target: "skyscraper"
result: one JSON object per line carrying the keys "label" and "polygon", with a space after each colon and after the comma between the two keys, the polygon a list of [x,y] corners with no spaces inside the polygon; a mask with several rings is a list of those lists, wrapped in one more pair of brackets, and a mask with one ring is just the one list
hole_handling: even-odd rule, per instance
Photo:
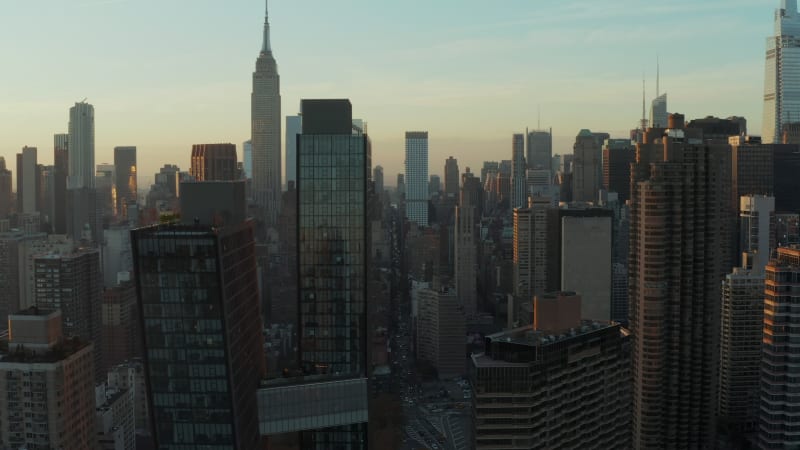
{"label": "skyscraper", "polygon": [[69,171],[68,156],[68,134],[54,134],[54,216],[52,219],[54,233],[63,234],[67,234],[67,180]]}
{"label": "skyscraper", "polygon": [[513,134],[512,139],[511,182],[510,208],[525,208],[527,205],[527,195],[526,166],[524,152],[525,136],[522,134]]}
{"label": "skyscraper", "polygon": [[411,131],[405,133],[405,171],[406,193],[406,218],[410,221],[415,221],[419,226],[428,227],[428,131]]}
{"label": "skyscraper", "polygon": [[7,168],[5,159],[0,156],[0,219],[4,219],[8,217],[12,209],[12,172]]}
{"label": "skyscraper", "polygon": [[236,148],[234,144],[228,143],[223,144],[196,144],[192,145],[190,174],[197,181],[233,181],[237,179],[237,163]]}
{"label": "skyscraper", "polygon": [[374,167],[373,172],[373,180],[375,187],[375,194],[382,194],[384,190],[384,170],[382,166],[379,165]]}
{"label": "skyscraper", "polygon": [[33,213],[37,211],[37,201],[39,184],[37,178],[37,147],[23,147],[21,154],[17,154],[17,213]]}
{"label": "skyscraper", "polygon": [[85,102],[75,104],[69,111],[69,155],[68,160],[69,164],[68,189],[94,188],[95,184],[94,176],[95,166],[95,141],[94,118],[94,109],[92,105]]}
{"label": "skyscraper", "polygon": [[199,448],[211,446],[223,450],[259,448],[259,439],[256,394],[264,368],[263,341],[257,277],[253,223],[245,220],[245,193],[244,180],[228,182],[191,182],[182,184],[181,209],[186,213],[184,222],[136,229],[132,234],[141,332],[144,337],[148,399],[156,448]]}
{"label": "skyscraper", "polygon": [[436,368],[437,376],[442,380],[464,375],[466,368],[466,352],[465,337],[466,333],[464,305],[456,292],[444,288],[440,289],[420,289],[419,294],[419,307],[417,333],[417,354],[419,359],[429,362]]}
{"label": "skyscraper", "polygon": [[603,146],[602,161],[603,179],[602,186],[605,190],[618,193],[619,202],[623,204],[630,198],[630,164],[635,161],[635,148],[629,139],[610,139],[605,142]]}
{"label": "skyscraper", "polygon": [[578,202],[596,202],[600,185],[600,181],[597,176],[601,171],[601,148],[595,136],[590,130],[582,129],[577,136],[573,149],[574,158],[572,167],[573,181],[572,200]]}
{"label": "skyscraper", "polygon": [[761,449],[778,448],[791,448],[797,445],[797,436],[795,431],[800,427],[800,418],[794,412],[800,409],[800,400],[795,392],[796,381],[800,375],[800,366],[794,363],[800,353],[796,343],[800,338],[800,333],[793,324],[795,320],[797,305],[800,301],[800,294],[795,287],[800,281],[800,248],[777,248],[777,256],[766,268],[766,278],[764,294],[764,310],[761,370],[760,375],[760,414],[758,428],[758,444]]}
{"label": "skyscraper", "polygon": [[730,151],[727,145],[715,146],[687,137],[678,116],[675,121],[676,127],[663,136],[663,129],[647,130],[642,144],[637,144],[637,159],[631,174],[631,212],[629,269],[630,323],[633,339],[634,418],[633,447],[638,449],[663,447],[688,448],[711,446],[715,435],[714,418],[717,378],[721,280],[725,271],[722,251],[728,240],[725,213],[730,209],[728,172],[730,168]]}
{"label": "skyscraper", "polygon": [[256,204],[265,210],[262,218],[268,226],[275,224],[279,213],[282,189],[281,178],[281,111],[280,80],[270,41],[270,32],[267,12],[265,16],[262,49],[256,61],[256,69],[253,75],[253,87],[251,97],[251,133],[253,168],[252,194]]}
{"label": "skyscraper", "polygon": [[116,171],[114,166],[109,164],[99,164],[96,169],[95,180],[95,187],[97,195],[97,205],[103,221],[104,226],[111,222],[117,215],[117,198],[115,178],[114,178]]}
{"label": "skyscraper", "polygon": [[552,129],[548,130],[536,130],[528,132],[527,137],[526,160],[529,169],[550,169],[552,160]]}
{"label": "skyscraper", "polygon": [[477,274],[477,240],[475,234],[475,207],[465,185],[461,193],[460,203],[455,209],[454,254],[454,269],[456,292],[463,308],[463,313],[468,317],[474,316],[477,311],[477,288],[476,284]]}
{"label": "skyscraper", "polygon": [[286,155],[285,168],[286,180],[287,186],[290,181],[297,183],[297,135],[302,134],[302,116],[298,115],[294,115],[292,116],[286,116],[286,127],[285,150]]}
{"label": "skyscraper", "polygon": [[781,7],[775,11],[774,22],[774,35],[767,39],[765,71],[764,104],[762,138],[764,143],[780,143],[783,124],[797,121],[800,116],[800,92],[796,87],[800,82],[800,45],[798,41],[800,37],[800,16],[797,9],[797,0],[781,0]]}
{"label": "skyscraper", "polygon": [[582,300],[582,318],[607,322],[611,317],[612,248],[612,218],[600,216],[564,216],[561,225],[561,290],[580,293]]}
{"label": "skyscraper", "polygon": [[124,218],[128,218],[127,209],[129,204],[138,202],[137,163],[137,150],[135,146],[119,146],[114,148],[115,185],[116,187],[117,209],[120,217]]}
{"label": "skyscraper", "polygon": [[658,94],[651,104],[650,121],[650,128],[665,128],[668,126],[667,97],[667,93],[662,94]]}
{"label": "skyscraper", "polygon": [[444,192],[447,197],[457,198],[459,194],[460,174],[457,160],[451,156],[445,161],[444,174]]}

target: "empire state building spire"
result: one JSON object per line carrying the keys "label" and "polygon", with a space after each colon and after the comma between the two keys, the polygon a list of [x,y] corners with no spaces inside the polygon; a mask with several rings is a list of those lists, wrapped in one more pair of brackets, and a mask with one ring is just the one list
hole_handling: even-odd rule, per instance
{"label": "empire state building spire", "polygon": [[271,52],[270,37],[270,32],[268,16],[268,0],[265,0],[265,15],[264,28],[263,33],[264,33],[261,53]]}

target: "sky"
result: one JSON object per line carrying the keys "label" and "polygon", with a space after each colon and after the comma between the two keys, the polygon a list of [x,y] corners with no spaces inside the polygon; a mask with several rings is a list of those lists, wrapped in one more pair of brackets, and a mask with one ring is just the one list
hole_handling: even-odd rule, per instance
{"label": "sky", "polygon": [[[404,131],[429,130],[429,173],[442,174],[446,157],[457,157],[462,173],[466,166],[479,173],[483,160],[511,159],[511,134],[538,127],[554,129],[554,153],[571,153],[575,135],[583,128],[608,132],[614,137],[626,137],[641,117],[643,76],[648,104],[655,95],[656,60],[660,60],[660,90],[669,94],[668,111],[684,113],[687,119],[709,116],[746,116],[750,133],[761,134],[765,44],[779,0],[672,0],[666,3],[641,0],[480,1],[470,0],[271,0],[269,7],[272,46],[281,78],[282,114],[296,114],[301,98],[350,98],[354,116],[366,120],[373,145],[373,164],[384,166],[387,185],[393,185],[404,163]],[[15,171],[15,155],[25,145],[39,147],[39,163],[52,164],[53,134],[67,132],[69,107],[85,98],[95,107],[96,163],[113,162],[113,146],[137,145],[140,190],[148,188],[157,169],[168,162],[188,171],[192,143],[235,142],[240,159],[243,141],[249,139],[252,74],[262,41],[264,0],[0,0],[0,154]]]}

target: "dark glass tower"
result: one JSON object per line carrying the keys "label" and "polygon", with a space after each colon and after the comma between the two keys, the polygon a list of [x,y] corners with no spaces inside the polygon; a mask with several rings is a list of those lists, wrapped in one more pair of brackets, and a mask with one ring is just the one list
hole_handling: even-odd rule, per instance
{"label": "dark glass tower", "polygon": [[[368,137],[352,127],[352,108],[349,100],[303,100],[301,104],[303,119],[302,134],[297,137],[299,306],[300,348],[300,364],[305,374],[326,374],[330,376],[361,378],[366,377],[367,355],[366,327],[367,313],[366,302],[367,294],[366,272],[367,252],[366,194],[369,170]],[[303,448],[330,448],[353,449],[366,448],[366,422],[331,428],[302,432]]]}
{"label": "dark glass tower", "polygon": [[[147,383],[156,447],[160,449],[256,449],[260,444],[256,406],[256,392],[264,370],[263,343],[256,272],[254,234],[252,222],[242,220],[244,200],[244,182],[214,182],[182,187],[182,208],[188,223],[163,225],[138,229],[132,232],[139,311],[144,339]],[[242,202],[233,201],[233,196],[242,196]],[[198,209],[201,202],[206,211]]]}

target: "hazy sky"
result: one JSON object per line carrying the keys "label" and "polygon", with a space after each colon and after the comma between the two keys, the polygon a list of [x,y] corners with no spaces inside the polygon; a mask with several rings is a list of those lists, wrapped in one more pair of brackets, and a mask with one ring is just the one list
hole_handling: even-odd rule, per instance
{"label": "hazy sky", "polygon": [[[762,107],[765,39],[772,31],[772,17],[779,0],[672,0],[666,3],[641,0],[586,1],[502,0],[272,0],[269,7],[273,50],[279,66],[284,115],[297,113],[300,98],[350,98],[355,117],[366,119],[373,142],[373,163],[384,165],[387,184],[394,185],[396,173],[403,170],[405,129],[430,131],[430,172],[441,173],[448,154],[457,157],[462,172],[467,165],[478,173],[483,160],[511,159],[511,134],[537,125],[537,111],[541,111],[541,126],[554,128],[554,153],[571,153],[572,140],[582,127],[624,138],[641,116],[642,75],[646,75],[648,103],[655,94],[656,54],[661,60],[661,91],[669,93],[669,110],[684,113],[688,119],[710,115],[744,115],[753,134],[760,134]],[[0,0],[0,153],[15,171],[14,155],[25,145],[38,146],[40,163],[52,164],[53,133],[67,132],[68,108],[84,98],[95,107],[96,163],[113,162],[112,150],[115,145],[137,145],[141,188],[148,188],[154,172],[167,162],[188,170],[192,143],[234,142],[241,159],[241,143],[249,137],[251,79],[262,38],[264,0]]]}

